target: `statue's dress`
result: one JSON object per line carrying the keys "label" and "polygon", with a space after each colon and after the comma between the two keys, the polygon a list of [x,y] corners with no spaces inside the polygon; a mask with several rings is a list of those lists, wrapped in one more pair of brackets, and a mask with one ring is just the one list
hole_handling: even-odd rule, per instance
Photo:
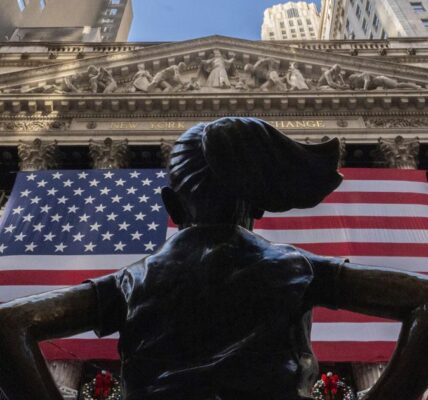
{"label": "statue's dress", "polygon": [[[334,303],[334,282],[342,261],[314,256],[288,245],[275,245],[244,229],[233,225],[212,225],[188,228],[178,232],[155,254],[121,271],[92,281],[97,293],[100,311],[97,332],[99,337],[120,331],[119,349],[122,363],[122,382],[126,400],[158,399],[181,400],[221,399],[226,400],[295,400],[307,398],[309,383],[316,373],[316,361],[311,351],[310,336],[312,297],[318,291],[325,291],[326,303]],[[324,288],[318,284],[317,274],[329,274],[332,287]]]}

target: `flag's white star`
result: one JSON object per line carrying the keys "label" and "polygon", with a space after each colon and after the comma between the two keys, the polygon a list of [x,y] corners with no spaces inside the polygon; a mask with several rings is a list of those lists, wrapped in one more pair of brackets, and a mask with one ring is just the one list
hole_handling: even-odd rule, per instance
{"label": "flag's white star", "polygon": [[118,224],[119,228],[119,230],[123,230],[127,231],[127,230],[130,225],[131,224],[128,224],[125,220],[122,224]]}
{"label": "flag's white star", "polygon": [[147,224],[149,232],[150,230],[154,230],[156,231],[158,226],[160,225],[158,224],[157,224],[154,222],[150,223],[152,224]]}
{"label": "flag's white star", "polygon": [[28,235],[26,235],[21,232],[20,234],[16,235],[15,236],[15,242],[18,241],[23,241],[23,239]]}
{"label": "flag's white star", "polygon": [[31,191],[27,189],[25,190],[20,193],[20,197],[28,197],[31,192]]}
{"label": "flag's white star", "polygon": [[58,214],[56,214],[52,216],[51,217],[51,222],[59,222],[62,217],[62,216],[57,213]]}
{"label": "flag's white star", "polygon": [[90,231],[96,230],[94,231],[99,231],[99,229],[102,225],[97,223],[96,221],[94,224],[90,225],[90,229],[91,227]]}
{"label": "flag's white star", "polygon": [[23,216],[23,221],[26,222],[31,222],[31,220],[35,217],[29,213],[27,215]]}
{"label": "flag's white star", "polygon": [[91,185],[89,186],[93,187],[97,187],[97,186],[100,182],[98,180],[94,179],[88,183]]}
{"label": "flag's white star", "polygon": [[149,197],[145,195],[144,195],[140,197],[139,196],[139,200],[140,204],[142,202],[147,203],[147,202],[150,197]]}
{"label": "flag's white star", "polygon": [[33,225],[33,229],[34,233],[36,231],[41,232],[41,230],[46,226],[40,223],[37,224]]}
{"label": "flag's white star", "polygon": [[48,182],[43,179],[44,180],[42,180],[38,182],[37,181],[37,185],[38,187],[42,187],[44,188],[47,184]]}
{"label": "flag's white star", "polygon": [[133,178],[138,178],[140,174],[139,172],[135,171],[134,171],[130,173],[130,177]]}
{"label": "flag's white star", "polygon": [[59,172],[54,173],[52,175],[53,179],[61,179],[61,177],[63,174]]}
{"label": "flag's white star", "polygon": [[83,215],[79,217],[79,221],[82,222],[87,222],[90,216],[85,213],[84,215],[83,213]]}
{"label": "flag's white star", "polygon": [[53,242],[51,241],[57,236],[55,235],[51,232],[48,234],[44,235],[44,241],[49,241]]}
{"label": "flag's white star", "polygon": [[138,232],[137,230],[136,233],[135,231],[132,235],[131,233],[132,240],[140,240],[141,236],[143,236],[143,234]]}
{"label": "flag's white star", "polygon": [[85,190],[84,190],[79,187],[79,188],[74,190],[74,195],[77,196],[81,196],[82,194]]}
{"label": "flag's white star", "polygon": [[73,227],[70,223],[66,223],[68,224],[62,225],[62,232],[70,232]]}
{"label": "flag's white star", "polygon": [[154,190],[155,195],[156,194],[161,194],[162,189],[160,186],[156,188]]}
{"label": "flag's white star", "polygon": [[46,204],[45,206],[40,207],[41,212],[43,212],[48,213],[49,211],[52,207],[50,207],[50,206]]}
{"label": "flag's white star", "polygon": [[123,211],[132,211],[132,207],[133,208],[135,207],[129,203],[127,205],[121,206],[123,207]]}
{"label": "flag's white star", "polygon": [[7,233],[12,233],[13,231],[13,230],[17,227],[11,224],[7,227],[6,226],[4,232]]}
{"label": "flag's white star", "polygon": [[146,179],[142,181],[144,187],[145,186],[149,186],[152,182],[153,181],[147,178]]}
{"label": "flag's white star", "polygon": [[86,205],[87,204],[93,204],[93,203],[95,199],[94,197],[90,196],[88,196],[88,197],[84,199]]}
{"label": "flag's white star", "polygon": [[105,207],[106,209],[107,207],[102,204],[99,205],[95,207],[96,212],[102,212],[100,213],[104,212]]}
{"label": "flag's white star", "polygon": [[126,247],[126,244],[125,244],[120,241],[121,242],[119,242],[115,244],[114,243],[115,248],[114,251],[123,251],[124,247]]}
{"label": "flag's white star", "polygon": [[162,207],[159,204],[155,203],[155,204],[151,206],[152,211],[155,212],[153,211],[159,212]]}
{"label": "flag's white star", "polygon": [[143,221],[146,215],[141,213],[141,212],[137,214],[135,214],[136,221],[140,220]]}
{"label": "flag's white star", "polygon": [[100,194],[103,195],[108,195],[108,193],[112,190],[106,187],[104,187],[104,188],[100,190]]}
{"label": "flag's white star", "polygon": [[144,244],[146,252],[147,251],[153,251],[156,245],[154,244],[150,241],[148,243]]}
{"label": "flag's white star", "polygon": [[63,182],[64,187],[71,187],[73,183],[74,182],[69,179],[67,179],[67,180]]}
{"label": "flag's white star", "polygon": [[119,196],[119,195],[115,195],[117,196],[111,197],[112,201],[112,203],[119,203],[122,198],[122,197]]}
{"label": "flag's white star", "polygon": [[104,178],[107,179],[111,179],[114,175],[115,174],[110,171],[106,172],[108,173],[104,173]]}
{"label": "flag's white star", "polygon": [[86,245],[84,245],[85,249],[84,251],[86,252],[90,252],[88,251],[92,252],[96,246],[96,244],[94,244],[91,242]]}
{"label": "flag's white star", "polygon": [[127,189],[127,194],[135,194],[137,190],[136,188],[132,187],[131,187]]}
{"label": "flag's white star", "polygon": [[74,206],[68,207],[68,212],[71,213],[76,213],[79,208],[79,207],[76,206],[76,205],[72,205]]}
{"label": "flag's white star", "polygon": [[59,245],[55,245],[55,252],[64,252],[65,248],[69,246],[65,245],[62,241]]}
{"label": "flag's white star", "polygon": [[25,252],[34,252],[34,249],[38,246],[33,242],[29,243],[31,244],[25,245]]}
{"label": "flag's white star", "polygon": [[65,204],[69,199],[64,196],[61,197],[57,199],[59,205],[60,204]]}
{"label": "flag's white star", "polygon": [[84,172],[82,172],[78,174],[78,178],[81,179],[86,179],[86,178],[88,175],[88,173]]}
{"label": "flag's white star", "polygon": [[123,185],[127,182],[126,181],[120,178],[119,180],[115,181],[116,186],[125,186]]}
{"label": "flag's white star", "polygon": [[58,190],[54,188],[52,188],[47,191],[48,195],[52,195],[54,196],[57,194],[55,193],[59,191]]}
{"label": "flag's white star", "polygon": [[0,243],[0,253],[1,253],[3,254],[6,249],[8,246],[7,246],[2,243],[1,245]]}
{"label": "flag's white star", "polygon": [[157,178],[163,178],[167,175],[166,172],[162,171],[161,171],[157,173],[156,174]]}
{"label": "flag's white star", "polygon": [[79,242],[83,241],[81,240],[86,236],[84,235],[83,234],[79,232],[80,233],[78,233],[75,235],[73,235],[73,242],[79,241]]}
{"label": "flag's white star", "polygon": [[27,181],[34,181],[36,177],[36,175],[32,173],[29,175],[27,175]]}
{"label": "flag's white star", "polygon": [[19,214],[25,209],[19,206],[15,208],[11,211],[13,211],[13,215],[18,214]]}
{"label": "flag's white star", "polygon": [[111,238],[115,235],[113,234],[108,231],[106,233],[102,234],[102,239],[103,241],[107,240],[111,240]]}
{"label": "flag's white star", "polygon": [[107,215],[107,220],[110,221],[115,221],[115,219],[116,219],[118,215],[112,212],[111,214]]}
{"label": "flag's white star", "polygon": [[41,200],[41,198],[37,196],[31,199],[31,204],[38,204]]}

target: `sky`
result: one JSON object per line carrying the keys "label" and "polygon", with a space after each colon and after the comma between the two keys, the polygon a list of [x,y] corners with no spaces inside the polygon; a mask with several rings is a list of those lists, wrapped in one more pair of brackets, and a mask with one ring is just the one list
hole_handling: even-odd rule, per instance
{"label": "sky", "polygon": [[[281,2],[281,0],[133,0],[134,17],[128,41],[178,41],[217,34],[221,35],[253,40],[260,39],[260,32],[263,19],[263,13],[265,9]],[[320,0],[314,0],[316,4],[320,9]]]}

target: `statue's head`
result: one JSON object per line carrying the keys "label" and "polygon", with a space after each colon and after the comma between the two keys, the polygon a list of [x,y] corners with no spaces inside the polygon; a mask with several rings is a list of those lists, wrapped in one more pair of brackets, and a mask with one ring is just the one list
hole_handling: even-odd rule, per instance
{"label": "statue's head", "polygon": [[333,64],[332,70],[337,73],[340,73],[341,71],[341,66],[339,64],[335,64],[334,66]]}
{"label": "statue's head", "polygon": [[260,218],[264,211],[278,212],[296,208],[306,208],[314,206],[339,185],[342,178],[337,172],[337,165],[339,157],[339,143],[337,139],[317,145],[307,145],[298,143],[287,137],[264,121],[251,118],[223,118],[208,124],[198,124],[181,135],[173,147],[169,163],[170,186],[162,190],[162,196],[167,209],[176,224],[183,227],[199,224],[237,224],[250,228],[254,218]]}
{"label": "statue's head", "polygon": [[181,73],[185,72],[186,68],[186,63],[182,62],[181,61],[178,65],[179,72]]}

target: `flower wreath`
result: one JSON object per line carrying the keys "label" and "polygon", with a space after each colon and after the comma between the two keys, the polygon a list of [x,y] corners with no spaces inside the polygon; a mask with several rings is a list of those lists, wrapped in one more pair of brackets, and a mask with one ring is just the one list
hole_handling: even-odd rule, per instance
{"label": "flower wreath", "polygon": [[312,394],[315,400],[356,400],[356,398],[351,387],[341,380],[338,375],[329,372],[326,374],[322,374],[321,379],[316,382],[312,390]]}
{"label": "flower wreath", "polygon": [[107,371],[103,371],[98,373],[94,379],[88,382],[83,385],[82,390],[83,400],[120,400],[122,399],[120,383],[117,379],[113,377],[111,373]]}

